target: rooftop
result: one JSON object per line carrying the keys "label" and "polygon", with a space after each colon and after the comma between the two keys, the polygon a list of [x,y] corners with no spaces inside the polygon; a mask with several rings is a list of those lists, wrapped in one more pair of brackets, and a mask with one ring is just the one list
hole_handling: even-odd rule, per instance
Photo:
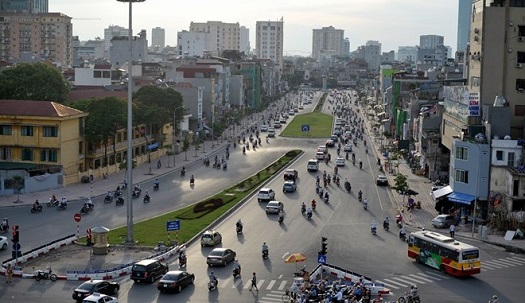
{"label": "rooftop", "polygon": [[17,100],[0,100],[0,116],[29,116],[52,117],[67,117],[81,115],[87,115],[87,114],[79,110],[54,102],[48,101],[39,101]]}

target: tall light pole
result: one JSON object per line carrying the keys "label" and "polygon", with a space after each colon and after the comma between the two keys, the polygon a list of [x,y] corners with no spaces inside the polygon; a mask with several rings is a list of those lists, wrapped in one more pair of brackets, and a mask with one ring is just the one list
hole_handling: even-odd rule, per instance
{"label": "tall light pole", "polygon": [[127,198],[127,233],[126,244],[134,244],[133,231],[133,219],[132,196],[132,192],[133,184],[132,180],[133,142],[132,111],[132,95],[133,91],[132,68],[132,57],[133,59],[132,50],[133,46],[132,33],[132,4],[135,2],[143,2],[146,0],[116,0],[119,2],[125,2],[129,3],[129,22],[128,37],[129,47],[128,74],[128,91],[127,114],[127,163],[126,180],[128,185],[126,194]]}
{"label": "tall light pole", "polygon": [[176,111],[184,108],[184,106],[180,106],[180,107],[175,108],[173,114],[173,150],[174,165],[173,167],[175,168],[175,159],[176,153],[175,153],[176,135]]}

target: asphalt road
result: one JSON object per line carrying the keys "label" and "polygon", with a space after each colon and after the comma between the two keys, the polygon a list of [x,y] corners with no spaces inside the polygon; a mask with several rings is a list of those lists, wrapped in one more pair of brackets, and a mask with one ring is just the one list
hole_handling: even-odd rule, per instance
{"label": "asphalt road", "polygon": [[[464,279],[459,279],[413,262],[407,258],[407,246],[397,238],[397,226],[387,233],[380,227],[376,236],[370,235],[370,222],[374,219],[379,222],[386,216],[392,217],[391,191],[385,187],[377,187],[374,182],[377,169],[373,155],[367,156],[361,146],[356,151],[356,158],[364,161],[363,169],[347,165],[339,170],[342,179],[347,176],[352,184],[353,193],[349,194],[331,184],[328,188],[332,198],[328,204],[319,201],[315,194],[315,173],[306,173],[306,161],[314,155],[315,148],[325,140],[306,140],[279,138],[271,142],[276,149],[303,148],[306,153],[291,166],[299,172],[298,189],[296,193],[282,194],[282,176],[278,175],[267,184],[277,192],[276,199],[285,203],[285,224],[278,224],[276,215],[266,215],[264,209],[265,203],[252,198],[232,215],[215,227],[223,236],[222,246],[235,250],[242,267],[242,278],[235,281],[231,278],[232,264],[210,269],[206,264],[206,257],[212,248],[201,248],[198,244],[188,248],[188,271],[196,274],[195,286],[188,287],[180,294],[171,295],[159,294],[155,285],[134,284],[128,277],[122,279],[118,302],[166,302],[176,300],[187,302],[279,302],[283,291],[290,286],[296,266],[283,261],[288,254],[299,251],[309,258],[304,264],[309,268],[314,268],[322,236],[328,237],[328,262],[389,284],[397,297],[412,284],[417,284],[423,302],[486,302],[494,294],[498,294],[502,302],[520,302],[521,294],[517,285],[524,280],[522,272],[525,265],[525,257],[508,253],[499,248],[473,240],[464,241],[480,247],[483,271],[480,275]],[[16,279],[13,287],[0,289],[1,302],[71,302],[70,295],[79,282],[37,282]],[[309,202],[315,197],[319,204],[311,221],[300,214],[301,201]],[[219,280],[219,290],[209,293],[206,286],[211,269]],[[256,272],[259,280],[259,293],[247,290],[252,272]],[[365,212],[355,195],[360,188],[369,200],[369,208]],[[266,241],[270,249],[270,258],[266,260],[261,259],[261,243]],[[244,233],[240,235],[235,234],[235,223],[240,217],[244,223]],[[321,170],[333,171],[333,161],[327,167],[324,163],[320,165]],[[171,260],[170,269],[177,268],[177,260]]]}

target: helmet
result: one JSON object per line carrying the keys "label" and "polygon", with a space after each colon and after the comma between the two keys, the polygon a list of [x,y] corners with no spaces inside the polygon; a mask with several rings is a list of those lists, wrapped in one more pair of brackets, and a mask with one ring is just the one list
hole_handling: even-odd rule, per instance
{"label": "helmet", "polygon": [[266,245],[266,242],[263,242],[263,245]]}
{"label": "helmet", "polygon": [[417,290],[417,286],[416,285],[412,285],[411,288],[412,289]]}
{"label": "helmet", "polygon": [[499,298],[495,295],[494,294],[492,298],[494,299],[496,299]]}

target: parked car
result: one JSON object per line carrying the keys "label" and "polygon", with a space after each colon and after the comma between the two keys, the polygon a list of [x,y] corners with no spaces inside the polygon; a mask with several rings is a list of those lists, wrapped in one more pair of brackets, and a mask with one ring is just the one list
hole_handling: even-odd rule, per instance
{"label": "parked car", "polygon": [[214,230],[207,230],[202,234],[201,239],[201,246],[214,246],[218,244],[222,243],[222,235],[218,232]]}
{"label": "parked car", "polygon": [[286,118],[281,118],[279,122],[281,123],[279,124],[286,124],[287,122]]}
{"label": "parked car", "polygon": [[6,237],[2,236],[0,236],[0,249],[2,250],[6,250],[7,248],[8,243],[8,239]]}
{"label": "parked car", "polygon": [[258,202],[267,200],[265,201],[273,200],[275,197],[275,193],[272,189],[268,188],[261,188],[257,196]]}
{"label": "parked car", "polygon": [[83,283],[73,291],[72,298],[79,302],[90,296],[95,293],[109,295],[115,295],[119,292],[120,287],[118,282],[109,281],[105,280],[91,280]]}
{"label": "parked car", "polygon": [[145,281],[146,282],[153,283],[157,279],[161,277],[168,272],[168,264],[162,264],[160,261],[152,259],[146,259],[140,261],[136,263],[132,266],[131,277],[132,280],[137,283]]}
{"label": "parked car", "polygon": [[289,181],[285,181],[283,185],[283,192],[295,192],[297,187],[295,182],[290,180]]}
{"label": "parked car", "polygon": [[180,293],[184,287],[194,284],[195,279],[195,275],[191,273],[184,271],[170,271],[164,275],[159,281],[157,285],[157,289],[162,292],[176,292]]}
{"label": "parked car", "polygon": [[432,225],[437,228],[444,228],[448,227],[455,222],[455,218],[453,216],[449,215],[442,214],[437,216],[433,219],[432,220]]}
{"label": "parked car", "polygon": [[283,211],[284,207],[283,203],[279,201],[269,201],[266,207],[266,213],[269,214],[277,214],[282,211]]}
{"label": "parked car", "polygon": [[227,264],[235,259],[236,254],[233,250],[226,248],[214,248],[210,253],[207,258],[207,262],[208,266],[219,265],[226,266]]}
{"label": "parked car", "polygon": [[293,110],[289,110],[288,114],[291,116],[294,116],[295,115],[295,111]]}
{"label": "parked car", "polygon": [[388,180],[386,176],[384,175],[378,175],[376,179],[376,184],[379,185],[388,185]]}
{"label": "parked car", "polygon": [[290,180],[295,181],[298,177],[298,172],[294,169],[286,169],[284,173],[284,180]]}

